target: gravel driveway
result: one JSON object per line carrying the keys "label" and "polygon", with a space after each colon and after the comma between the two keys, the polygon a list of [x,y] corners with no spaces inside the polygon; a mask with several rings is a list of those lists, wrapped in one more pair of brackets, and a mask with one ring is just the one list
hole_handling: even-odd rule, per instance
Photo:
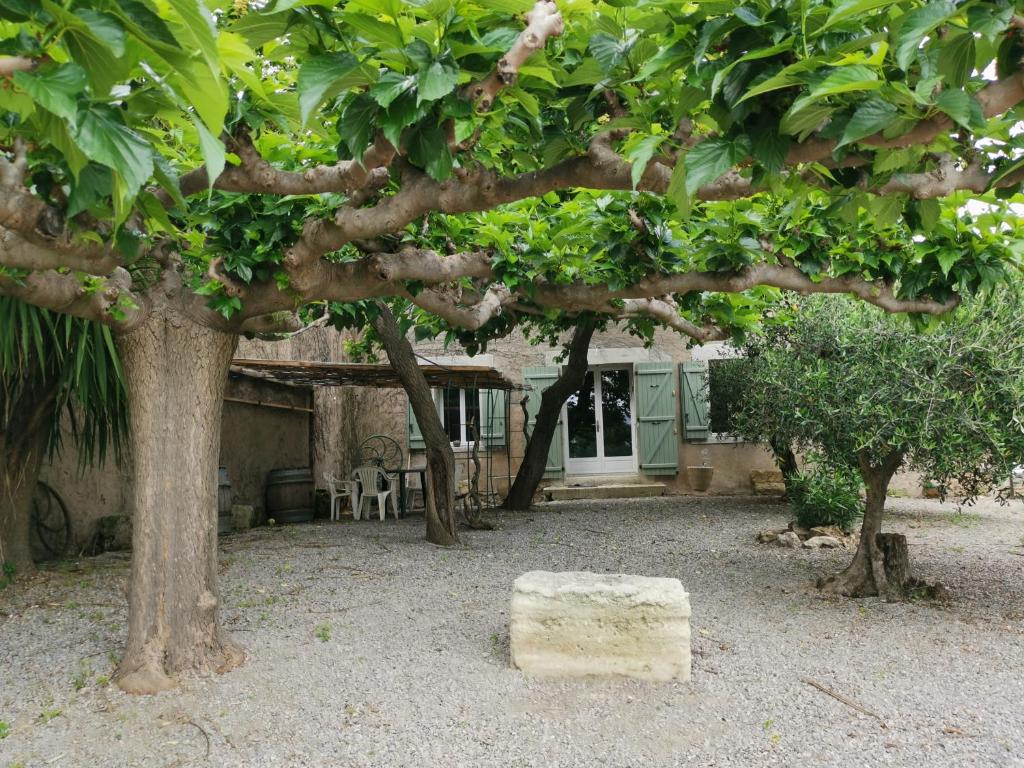
{"label": "gravel driveway", "polygon": [[[753,542],[757,530],[786,524],[785,507],[758,499],[668,497],[660,499],[546,504],[530,514],[501,515],[499,531],[466,533],[466,550],[443,550],[422,542],[422,520],[342,522],[259,530],[222,541],[223,618],[250,655],[244,667],[218,678],[185,680],[179,690],[153,697],[130,697],[105,683],[125,637],[125,558],[83,559],[0,593],[0,718],[10,730],[0,741],[0,766],[242,766],[246,768],[308,766],[539,766],[1024,766],[1024,506],[986,506],[965,516],[935,502],[894,500],[886,530],[907,532],[918,576],[943,582],[954,595],[949,605],[822,598],[812,585],[818,575],[841,568],[849,552],[789,550]],[[678,577],[691,594],[694,670],[689,684],[651,684],[625,680],[545,681],[526,679],[509,665],[508,606],[514,576],[531,569],[604,571]],[[807,684],[817,682],[878,716],[868,716]]]}

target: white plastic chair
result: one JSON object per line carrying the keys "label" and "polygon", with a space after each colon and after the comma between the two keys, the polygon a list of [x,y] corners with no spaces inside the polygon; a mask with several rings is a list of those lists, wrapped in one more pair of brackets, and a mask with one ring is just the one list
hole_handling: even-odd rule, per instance
{"label": "white plastic chair", "polygon": [[325,471],[323,478],[330,497],[331,520],[341,520],[341,501],[348,498],[352,506],[354,519],[359,519],[356,507],[357,499],[357,483],[353,480],[339,480],[331,473]]}
{"label": "white plastic chair", "polygon": [[397,501],[394,485],[396,477],[385,472],[379,467],[366,465],[356,468],[353,472],[353,476],[358,482],[361,489],[358,496],[354,513],[354,518],[359,521],[365,504],[367,517],[369,517],[374,497],[376,497],[380,520],[384,521],[386,512],[387,502],[390,496],[394,517],[398,518]]}

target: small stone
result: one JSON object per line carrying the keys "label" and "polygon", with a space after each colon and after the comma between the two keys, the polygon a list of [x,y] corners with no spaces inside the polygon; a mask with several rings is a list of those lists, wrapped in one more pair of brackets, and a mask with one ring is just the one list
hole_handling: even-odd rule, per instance
{"label": "small stone", "polygon": [[231,508],[231,513],[233,530],[237,532],[251,529],[254,516],[254,508],[249,505],[234,504]]}
{"label": "small stone", "polygon": [[770,530],[763,530],[758,535],[756,540],[760,543],[769,543],[777,540],[779,535],[778,531]]}
{"label": "small stone", "polygon": [[778,545],[789,548],[800,548],[802,544],[798,535],[792,531],[786,531],[778,536],[776,541]]}
{"label": "small stone", "polygon": [[832,536],[815,536],[806,540],[803,544],[804,547],[813,549],[820,548],[839,548],[843,547],[843,543],[838,539]]}

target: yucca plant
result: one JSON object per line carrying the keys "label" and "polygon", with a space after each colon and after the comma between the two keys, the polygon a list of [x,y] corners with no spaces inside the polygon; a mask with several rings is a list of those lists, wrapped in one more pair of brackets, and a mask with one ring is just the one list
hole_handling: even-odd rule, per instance
{"label": "yucca plant", "polygon": [[7,572],[22,573],[34,569],[29,543],[31,499],[43,460],[60,452],[64,435],[68,435],[77,448],[81,467],[105,460],[110,450],[119,463],[123,456],[127,431],[127,400],[121,367],[111,331],[106,326],[37,308],[9,297],[0,297],[0,561]]}

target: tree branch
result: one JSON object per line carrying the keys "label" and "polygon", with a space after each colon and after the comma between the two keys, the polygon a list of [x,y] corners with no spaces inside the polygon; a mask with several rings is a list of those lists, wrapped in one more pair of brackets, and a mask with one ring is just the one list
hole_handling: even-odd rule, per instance
{"label": "tree branch", "polygon": [[[0,294],[13,297],[42,308],[102,323],[117,328],[129,327],[142,313],[142,299],[130,291],[131,277],[125,270],[117,267],[109,277],[100,279],[98,286],[94,283],[87,288],[75,274],[58,272],[54,270],[36,271],[22,280],[0,273]],[[122,298],[129,298],[136,306],[135,310],[120,305],[121,318],[115,318],[111,311]]]}
{"label": "tree branch", "polygon": [[0,56],[0,77],[11,77],[15,72],[24,71],[31,71],[40,63],[40,59],[21,56]]}
{"label": "tree branch", "polygon": [[725,340],[731,337],[728,332],[714,324],[699,326],[683,317],[679,313],[679,307],[671,297],[645,299],[628,299],[624,301],[622,309],[618,312],[614,307],[609,307],[609,313],[624,318],[642,316],[648,316],[665,326],[701,342]]}
{"label": "tree branch", "polygon": [[526,27],[513,44],[509,50],[498,62],[493,72],[482,81],[470,85],[464,92],[467,97],[473,101],[478,111],[485,112],[490,109],[498,93],[504,88],[515,84],[521,67],[533,54],[544,48],[549,37],[560,36],[564,30],[564,22],[555,2],[551,0],[537,0],[532,9],[525,15]]}

